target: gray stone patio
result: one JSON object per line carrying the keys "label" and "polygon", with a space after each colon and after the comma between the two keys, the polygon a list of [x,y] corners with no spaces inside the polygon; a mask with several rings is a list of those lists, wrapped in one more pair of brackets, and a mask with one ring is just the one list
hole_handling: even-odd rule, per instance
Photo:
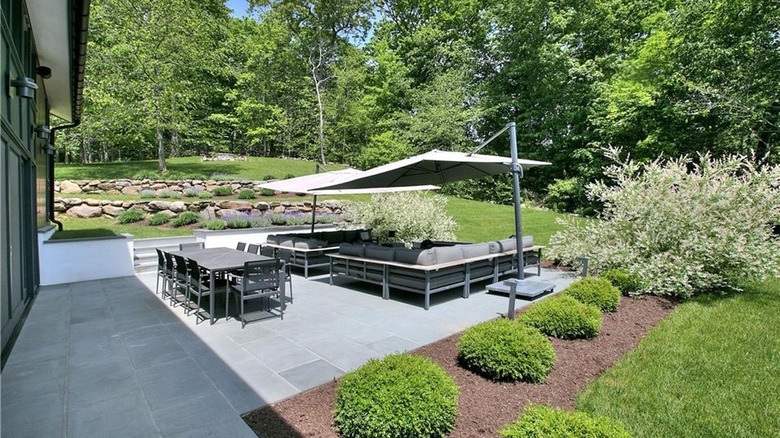
{"label": "gray stone patio", "polygon": [[[239,415],[330,381],[368,361],[395,352],[415,349],[507,311],[507,296],[484,293],[484,283],[476,284],[469,299],[462,299],[460,289],[434,295],[429,312],[422,309],[422,296],[392,290],[390,300],[381,300],[380,288],[339,278],[334,286],[328,286],[327,276],[304,278],[294,276],[294,303],[288,306],[284,319],[273,318],[248,325],[242,331],[240,321],[220,319],[213,327],[186,316],[181,308],[172,309],[154,293],[155,273],[42,288],[2,373],[2,437],[85,437],[89,436],[140,437],[256,436],[245,424]],[[556,292],[576,278],[570,273],[543,271],[542,280],[556,283]]]}

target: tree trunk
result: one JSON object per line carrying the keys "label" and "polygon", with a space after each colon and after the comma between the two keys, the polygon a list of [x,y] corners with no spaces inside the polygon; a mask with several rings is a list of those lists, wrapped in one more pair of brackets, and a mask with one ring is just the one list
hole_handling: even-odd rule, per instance
{"label": "tree trunk", "polygon": [[317,99],[318,106],[319,124],[319,130],[318,135],[320,155],[320,163],[324,165],[325,164],[324,145],[324,113],[321,89],[322,82],[317,78],[316,67],[312,69],[312,75],[314,82]]}
{"label": "tree trunk", "polygon": [[162,173],[167,171],[166,163],[165,158],[165,149],[163,139],[163,134],[162,130],[159,126],[156,130],[156,136],[159,162],[158,163],[158,172]]}

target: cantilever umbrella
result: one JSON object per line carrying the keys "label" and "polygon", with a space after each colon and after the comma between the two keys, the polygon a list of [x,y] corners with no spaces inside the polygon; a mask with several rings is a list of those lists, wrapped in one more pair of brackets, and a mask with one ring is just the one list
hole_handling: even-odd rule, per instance
{"label": "cantilever umbrella", "polygon": [[[316,188],[318,190],[339,190],[395,188],[443,183],[500,174],[509,171],[513,172],[515,221],[518,257],[522,259],[522,233],[519,180],[525,169],[552,164],[544,161],[522,160],[517,158],[515,124],[511,123],[480,146],[480,148],[508,129],[510,130],[510,142],[511,158],[496,156],[482,155],[474,153],[440,151],[436,150],[344,177],[344,179],[330,184],[325,184]],[[524,276],[523,270],[519,269],[520,279]]]}
{"label": "cantilever umbrella", "polygon": [[378,193],[389,192],[438,189],[440,187],[433,185],[422,185],[368,188],[332,189],[323,190],[318,188],[327,185],[339,184],[360,176],[366,172],[350,168],[341,170],[307,175],[299,177],[265,183],[258,187],[279,191],[294,193],[302,193],[309,194],[314,196],[312,209],[312,231],[313,233],[315,219],[317,199],[317,195],[356,194]]}

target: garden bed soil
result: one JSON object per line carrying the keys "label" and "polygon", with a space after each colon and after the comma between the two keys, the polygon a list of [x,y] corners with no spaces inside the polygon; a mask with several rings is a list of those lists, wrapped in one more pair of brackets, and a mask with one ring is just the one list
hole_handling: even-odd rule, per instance
{"label": "garden bed soil", "polygon": [[[569,409],[573,409],[577,395],[587,384],[595,379],[637,345],[647,331],[664,318],[673,308],[673,303],[666,299],[653,296],[646,296],[640,299],[622,298],[621,305],[615,313],[606,313],[600,335],[590,340],[560,340],[551,338],[557,357],[556,365],[544,384],[493,382],[461,367],[457,358],[457,344],[460,334],[456,334],[418,349],[413,352],[430,358],[441,365],[456,381],[460,389],[456,427],[449,438],[495,437],[505,425],[517,419],[525,404],[530,402]],[[334,402],[337,382],[332,382],[247,414],[244,419],[260,437],[338,437],[333,421]]]}

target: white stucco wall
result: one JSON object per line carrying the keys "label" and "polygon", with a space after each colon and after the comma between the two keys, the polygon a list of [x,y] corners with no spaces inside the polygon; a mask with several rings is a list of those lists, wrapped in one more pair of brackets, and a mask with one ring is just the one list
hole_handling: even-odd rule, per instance
{"label": "white stucco wall", "polygon": [[61,240],[49,240],[49,236],[39,234],[40,274],[41,285],[50,285],[134,275],[133,254],[133,236],[127,234],[114,237]]}
{"label": "white stucco wall", "polygon": [[[226,247],[231,248],[235,248],[238,242],[244,242],[248,244],[262,244],[266,243],[267,236],[273,234],[308,233],[311,229],[310,225],[298,227],[282,227],[255,229],[235,229],[214,231],[208,230],[195,230],[194,234],[198,242],[204,242],[205,248]],[[315,232],[337,230],[337,226],[315,226]]]}

